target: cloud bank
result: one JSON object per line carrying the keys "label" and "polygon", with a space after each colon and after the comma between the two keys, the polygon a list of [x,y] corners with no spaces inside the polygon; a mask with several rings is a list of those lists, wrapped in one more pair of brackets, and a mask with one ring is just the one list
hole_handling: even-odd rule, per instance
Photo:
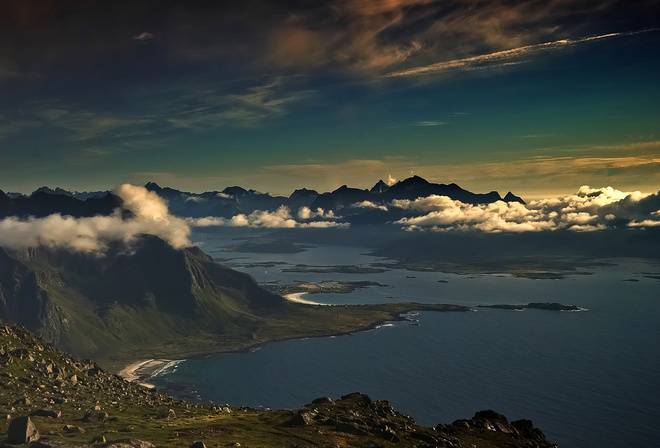
{"label": "cloud bank", "polygon": [[[281,206],[276,210],[272,212],[269,211],[257,210],[249,214],[239,214],[229,218],[216,217],[190,218],[186,221],[192,226],[197,227],[222,226],[231,227],[268,228],[316,228],[349,227],[348,223],[339,223],[332,220],[336,218],[332,211],[326,212],[319,207],[314,213],[307,207],[301,207],[298,212],[298,221],[293,217],[289,208],[285,206]],[[319,220],[315,221],[309,221],[317,218],[331,219],[326,221]]]}
{"label": "cloud bank", "polygon": [[576,194],[558,198],[533,201],[526,205],[515,202],[508,203],[500,201],[490,204],[472,205],[453,200],[444,196],[431,196],[414,200],[395,200],[389,204],[389,209],[402,210],[406,216],[394,222],[409,230],[427,229],[439,231],[450,230],[477,230],[487,232],[534,232],[550,230],[592,231],[610,228],[635,228],[660,226],[660,194],[644,194],[638,191],[632,192],[623,192],[609,187],[597,189],[582,185]]}
{"label": "cloud bank", "polygon": [[156,194],[142,187],[125,184],[118,187],[114,193],[124,201],[123,207],[132,213],[130,217],[122,217],[122,210],[118,209],[110,216],[97,216],[85,218],[78,218],[56,214],[41,218],[20,219],[16,217],[9,217],[0,221],[0,246],[12,249],[22,249],[32,247],[44,246],[53,248],[60,247],[75,251],[102,253],[111,241],[120,241],[130,245],[138,240],[140,235],[147,234],[158,236],[176,249],[190,246],[190,228],[184,220],[170,214],[166,202]]}

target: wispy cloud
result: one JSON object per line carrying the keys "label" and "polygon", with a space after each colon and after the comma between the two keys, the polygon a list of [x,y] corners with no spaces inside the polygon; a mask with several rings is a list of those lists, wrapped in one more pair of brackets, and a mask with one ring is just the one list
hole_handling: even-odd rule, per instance
{"label": "wispy cloud", "polygon": [[199,129],[226,126],[253,127],[269,119],[284,115],[288,112],[287,106],[312,95],[313,91],[291,89],[283,77],[275,77],[264,83],[250,87],[241,93],[223,93],[212,88],[195,92],[188,92],[179,104],[172,105],[171,112],[164,118],[170,124],[179,128],[195,128]]}
{"label": "wispy cloud", "polygon": [[435,121],[421,121],[413,124],[413,126],[422,127],[431,127],[447,125],[448,124],[447,122]]}
{"label": "wispy cloud", "polygon": [[392,72],[385,77],[407,77],[431,75],[453,70],[477,70],[487,68],[500,67],[504,64],[516,64],[542,53],[555,51],[589,42],[650,32],[659,30],[657,28],[630,32],[612,33],[576,39],[566,39],[514,48],[470,57],[439,62],[428,65]]}

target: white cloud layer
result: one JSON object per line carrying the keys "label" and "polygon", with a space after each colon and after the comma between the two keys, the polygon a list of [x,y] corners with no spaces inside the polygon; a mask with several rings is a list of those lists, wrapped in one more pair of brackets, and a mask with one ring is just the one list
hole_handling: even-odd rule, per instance
{"label": "white cloud layer", "polygon": [[609,187],[597,189],[582,185],[576,194],[558,198],[533,201],[526,205],[515,202],[508,203],[500,201],[491,204],[471,205],[442,196],[431,196],[414,200],[396,200],[390,203],[389,207],[403,210],[407,216],[395,222],[410,230],[419,229],[446,230],[454,229],[465,230],[479,230],[487,232],[521,232],[565,229],[575,231],[588,231],[601,230],[612,226],[623,227],[652,227],[660,225],[660,194],[644,194],[638,191],[632,192],[623,192]]}
{"label": "white cloud layer", "polygon": [[110,241],[121,241],[130,245],[142,234],[151,234],[159,237],[175,248],[183,248],[191,245],[189,238],[190,228],[183,219],[170,215],[166,202],[156,194],[141,187],[125,184],[116,189],[115,193],[124,200],[124,208],[132,212],[133,216],[123,219],[121,210],[117,209],[112,215],[80,218],[55,214],[42,218],[20,219],[16,217],[9,217],[0,221],[0,246],[15,249],[41,246],[60,247],[76,251],[91,252],[103,252]]}
{"label": "white cloud layer", "polygon": [[[347,223],[339,223],[332,221],[319,221],[301,222],[294,219],[289,208],[285,206],[281,206],[276,210],[272,212],[259,210],[249,214],[239,214],[229,218],[215,217],[191,218],[186,221],[192,226],[197,227],[221,226],[236,227],[269,228],[319,228],[342,227],[348,227]],[[317,218],[336,219],[332,211],[326,212],[319,207],[314,213],[307,207],[302,207],[298,212],[298,218],[301,220],[307,220]]]}

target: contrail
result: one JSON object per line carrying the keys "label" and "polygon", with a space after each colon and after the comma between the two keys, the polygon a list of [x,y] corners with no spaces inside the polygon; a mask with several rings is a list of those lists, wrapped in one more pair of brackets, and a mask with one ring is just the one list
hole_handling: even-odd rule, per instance
{"label": "contrail", "polygon": [[567,39],[525,46],[507,50],[465,58],[435,63],[430,65],[403,70],[394,72],[384,75],[384,77],[406,77],[430,74],[452,69],[473,69],[478,65],[485,63],[501,62],[502,64],[511,59],[518,58],[541,52],[554,50],[565,47],[591,41],[620,37],[630,36],[660,30],[660,28],[652,28],[642,30],[625,32],[613,33],[575,39]]}

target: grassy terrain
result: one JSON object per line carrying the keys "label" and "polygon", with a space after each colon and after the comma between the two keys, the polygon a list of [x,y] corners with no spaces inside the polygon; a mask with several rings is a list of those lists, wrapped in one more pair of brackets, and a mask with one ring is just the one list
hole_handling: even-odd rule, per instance
{"label": "grassy terrain", "polygon": [[222,334],[215,332],[196,332],[187,337],[175,337],[169,340],[164,332],[162,338],[131,347],[118,348],[112,355],[98,359],[99,363],[112,371],[118,371],[130,362],[146,358],[171,358],[175,359],[204,354],[245,350],[264,343],[298,338],[337,335],[369,329],[388,321],[401,320],[401,314],[411,311],[468,311],[466,307],[450,305],[409,303],[353,306],[314,306],[292,303],[282,312],[263,318],[240,316],[233,319],[232,325],[226,327]]}

